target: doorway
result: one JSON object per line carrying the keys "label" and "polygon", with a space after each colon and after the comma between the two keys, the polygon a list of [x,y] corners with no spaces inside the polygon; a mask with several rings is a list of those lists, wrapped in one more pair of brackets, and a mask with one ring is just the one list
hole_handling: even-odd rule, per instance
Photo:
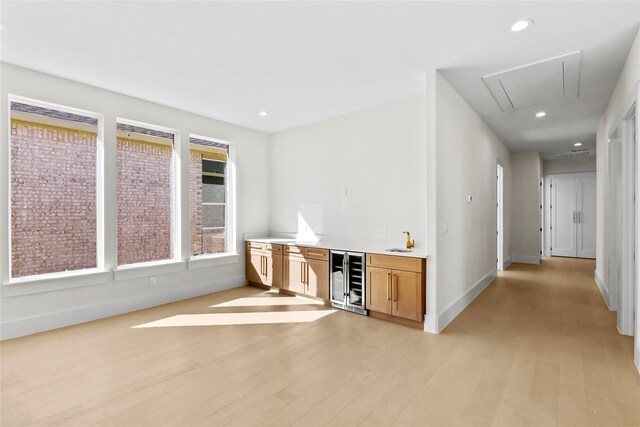
{"label": "doorway", "polygon": [[504,249],[503,244],[504,240],[503,236],[504,224],[504,211],[503,206],[504,194],[504,187],[503,183],[504,175],[503,165],[497,162],[496,175],[496,198],[497,220],[497,234],[496,232],[497,240],[497,271],[503,270],[504,266]]}

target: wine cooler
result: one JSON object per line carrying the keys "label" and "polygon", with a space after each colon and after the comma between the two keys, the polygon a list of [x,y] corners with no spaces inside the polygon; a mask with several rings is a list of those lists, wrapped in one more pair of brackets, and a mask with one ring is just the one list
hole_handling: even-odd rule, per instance
{"label": "wine cooler", "polygon": [[365,306],[365,255],[362,253],[331,250],[330,255],[330,298],[332,306],[338,308],[364,315],[368,315]]}

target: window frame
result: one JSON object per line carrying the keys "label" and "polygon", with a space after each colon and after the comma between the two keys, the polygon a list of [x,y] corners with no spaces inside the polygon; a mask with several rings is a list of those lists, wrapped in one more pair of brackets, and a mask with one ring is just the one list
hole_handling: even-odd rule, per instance
{"label": "window frame", "polygon": [[[7,126],[5,136],[7,143],[0,146],[1,184],[0,192],[5,200],[0,200],[5,217],[1,218],[0,241],[0,284],[5,298],[60,291],[70,289],[114,283],[120,281],[190,270],[196,270],[239,263],[242,255],[238,252],[236,210],[237,191],[236,184],[236,142],[189,133],[186,126],[164,127],[122,117],[116,112],[100,112],[66,105],[73,101],[64,97],[43,96],[39,99],[7,92],[0,101],[5,110],[2,120]],[[96,138],[96,268],[73,270],[12,278],[11,211],[11,102],[17,102],[97,119]],[[111,162],[115,162],[115,146],[117,139],[117,123],[129,124],[172,133],[174,137],[172,147],[172,243],[173,259],[117,266],[117,223],[113,220],[118,217],[111,203],[118,198],[112,187],[106,188],[107,178],[112,179]],[[226,233],[225,252],[190,256],[189,182],[184,169],[189,167],[189,162],[182,157],[189,152],[189,137],[225,144],[228,148],[226,183]],[[95,105],[79,101],[78,105],[91,108]]]}
{"label": "window frame", "polygon": [[[220,205],[225,205],[225,227],[226,235],[224,252],[208,254],[191,255],[191,248],[189,251],[189,261],[193,261],[220,258],[238,255],[236,237],[236,175],[235,152],[235,143],[225,140],[189,133],[189,153],[192,150],[198,151],[198,144],[192,144],[190,139],[200,139],[206,141],[227,145],[228,149],[226,165],[225,188],[225,203]],[[189,233],[189,248],[191,247],[191,233]],[[191,218],[189,216],[189,229],[190,231]],[[211,229],[222,229],[222,227],[208,228]],[[189,205],[190,203],[190,189],[189,187]],[[214,161],[216,159],[209,159]]]}
{"label": "window frame", "polygon": [[[117,151],[118,130],[117,129],[118,124],[133,126],[173,134],[173,141],[171,144],[171,164],[170,189],[171,193],[170,198],[171,203],[170,208],[171,214],[170,237],[170,247],[172,256],[166,259],[140,262],[127,264],[118,264],[118,254],[116,249],[115,271],[117,276],[122,275],[118,271],[138,269],[137,268],[145,269],[149,267],[158,266],[165,264],[173,264],[182,260],[181,242],[182,238],[180,223],[181,223],[180,200],[181,195],[180,188],[180,158],[178,150],[181,138],[180,131],[176,129],[162,126],[125,118],[119,116],[115,118],[115,137],[114,142]],[[117,214],[118,192],[116,187],[116,220],[115,231],[116,247],[117,249],[118,229]],[[117,158],[116,160],[116,172],[117,170]],[[147,143],[153,144],[156,142],[148,142]],[[157,143],[159,146],[163,143]]]}
{"label": "window frame", "polygon": [[[7,157],[6,183],[7,199],[7,219],[5,224],[7,236],[6,246],[7,284],[14,285],[37,281],[37,282],[54,279],[64,279],[78,275],[84,276],[96,273],[106,273],[104,248],[105,236],[104,211],[104,114],[82,109],[13,94],[9,93],[7,97],[7,145],[6,149]],[[17,277],[13,277],[12,217],[12,184],[11,157],[12,137],[11,131],[12,111],[11,106],[12,102],[20,103],[93,118],[97,120],[96,131],[96,164],[95,168],[96,190],[96,267],[84,269],[72,270]]]}

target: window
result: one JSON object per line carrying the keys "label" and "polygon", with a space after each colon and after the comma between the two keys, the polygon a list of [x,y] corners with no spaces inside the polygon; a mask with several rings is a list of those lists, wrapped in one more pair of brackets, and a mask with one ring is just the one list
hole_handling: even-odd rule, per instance
{"label": "window", "polygon": [[70,108],[55,106],[35,101],[24,101],[10,98],[11,124],[11,157],[10,161],[11,175],[10,200],[11,218],[11,278],[93,268],[97,268],[97,180],[96,167],[98,140],[98,116]]}
{"label": "window", "polygon": [[229,197],[229,145],[219,141],[190,137],[190,226],[191,256],[228,252],[229,248],[229,214],[230,210]]}
{"label": "window", "polygon": [[118,243],[118,265],[122,265],[171,259],[174,255],[173,246],[172,172],[174,133],[155,127],[119,120],[117,124],[117,189],[118,211],[117,235]]}

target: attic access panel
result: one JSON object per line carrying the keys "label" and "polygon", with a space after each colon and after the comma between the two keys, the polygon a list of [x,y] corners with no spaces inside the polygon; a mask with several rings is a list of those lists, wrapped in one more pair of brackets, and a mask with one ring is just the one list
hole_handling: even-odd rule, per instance
{"label": "attic access panel", "polygon": [[504,111],[516,110],[575,98],[579,97],[579,85],[581,52],[579,51],[485,76],[483,80],[502,109]]}

